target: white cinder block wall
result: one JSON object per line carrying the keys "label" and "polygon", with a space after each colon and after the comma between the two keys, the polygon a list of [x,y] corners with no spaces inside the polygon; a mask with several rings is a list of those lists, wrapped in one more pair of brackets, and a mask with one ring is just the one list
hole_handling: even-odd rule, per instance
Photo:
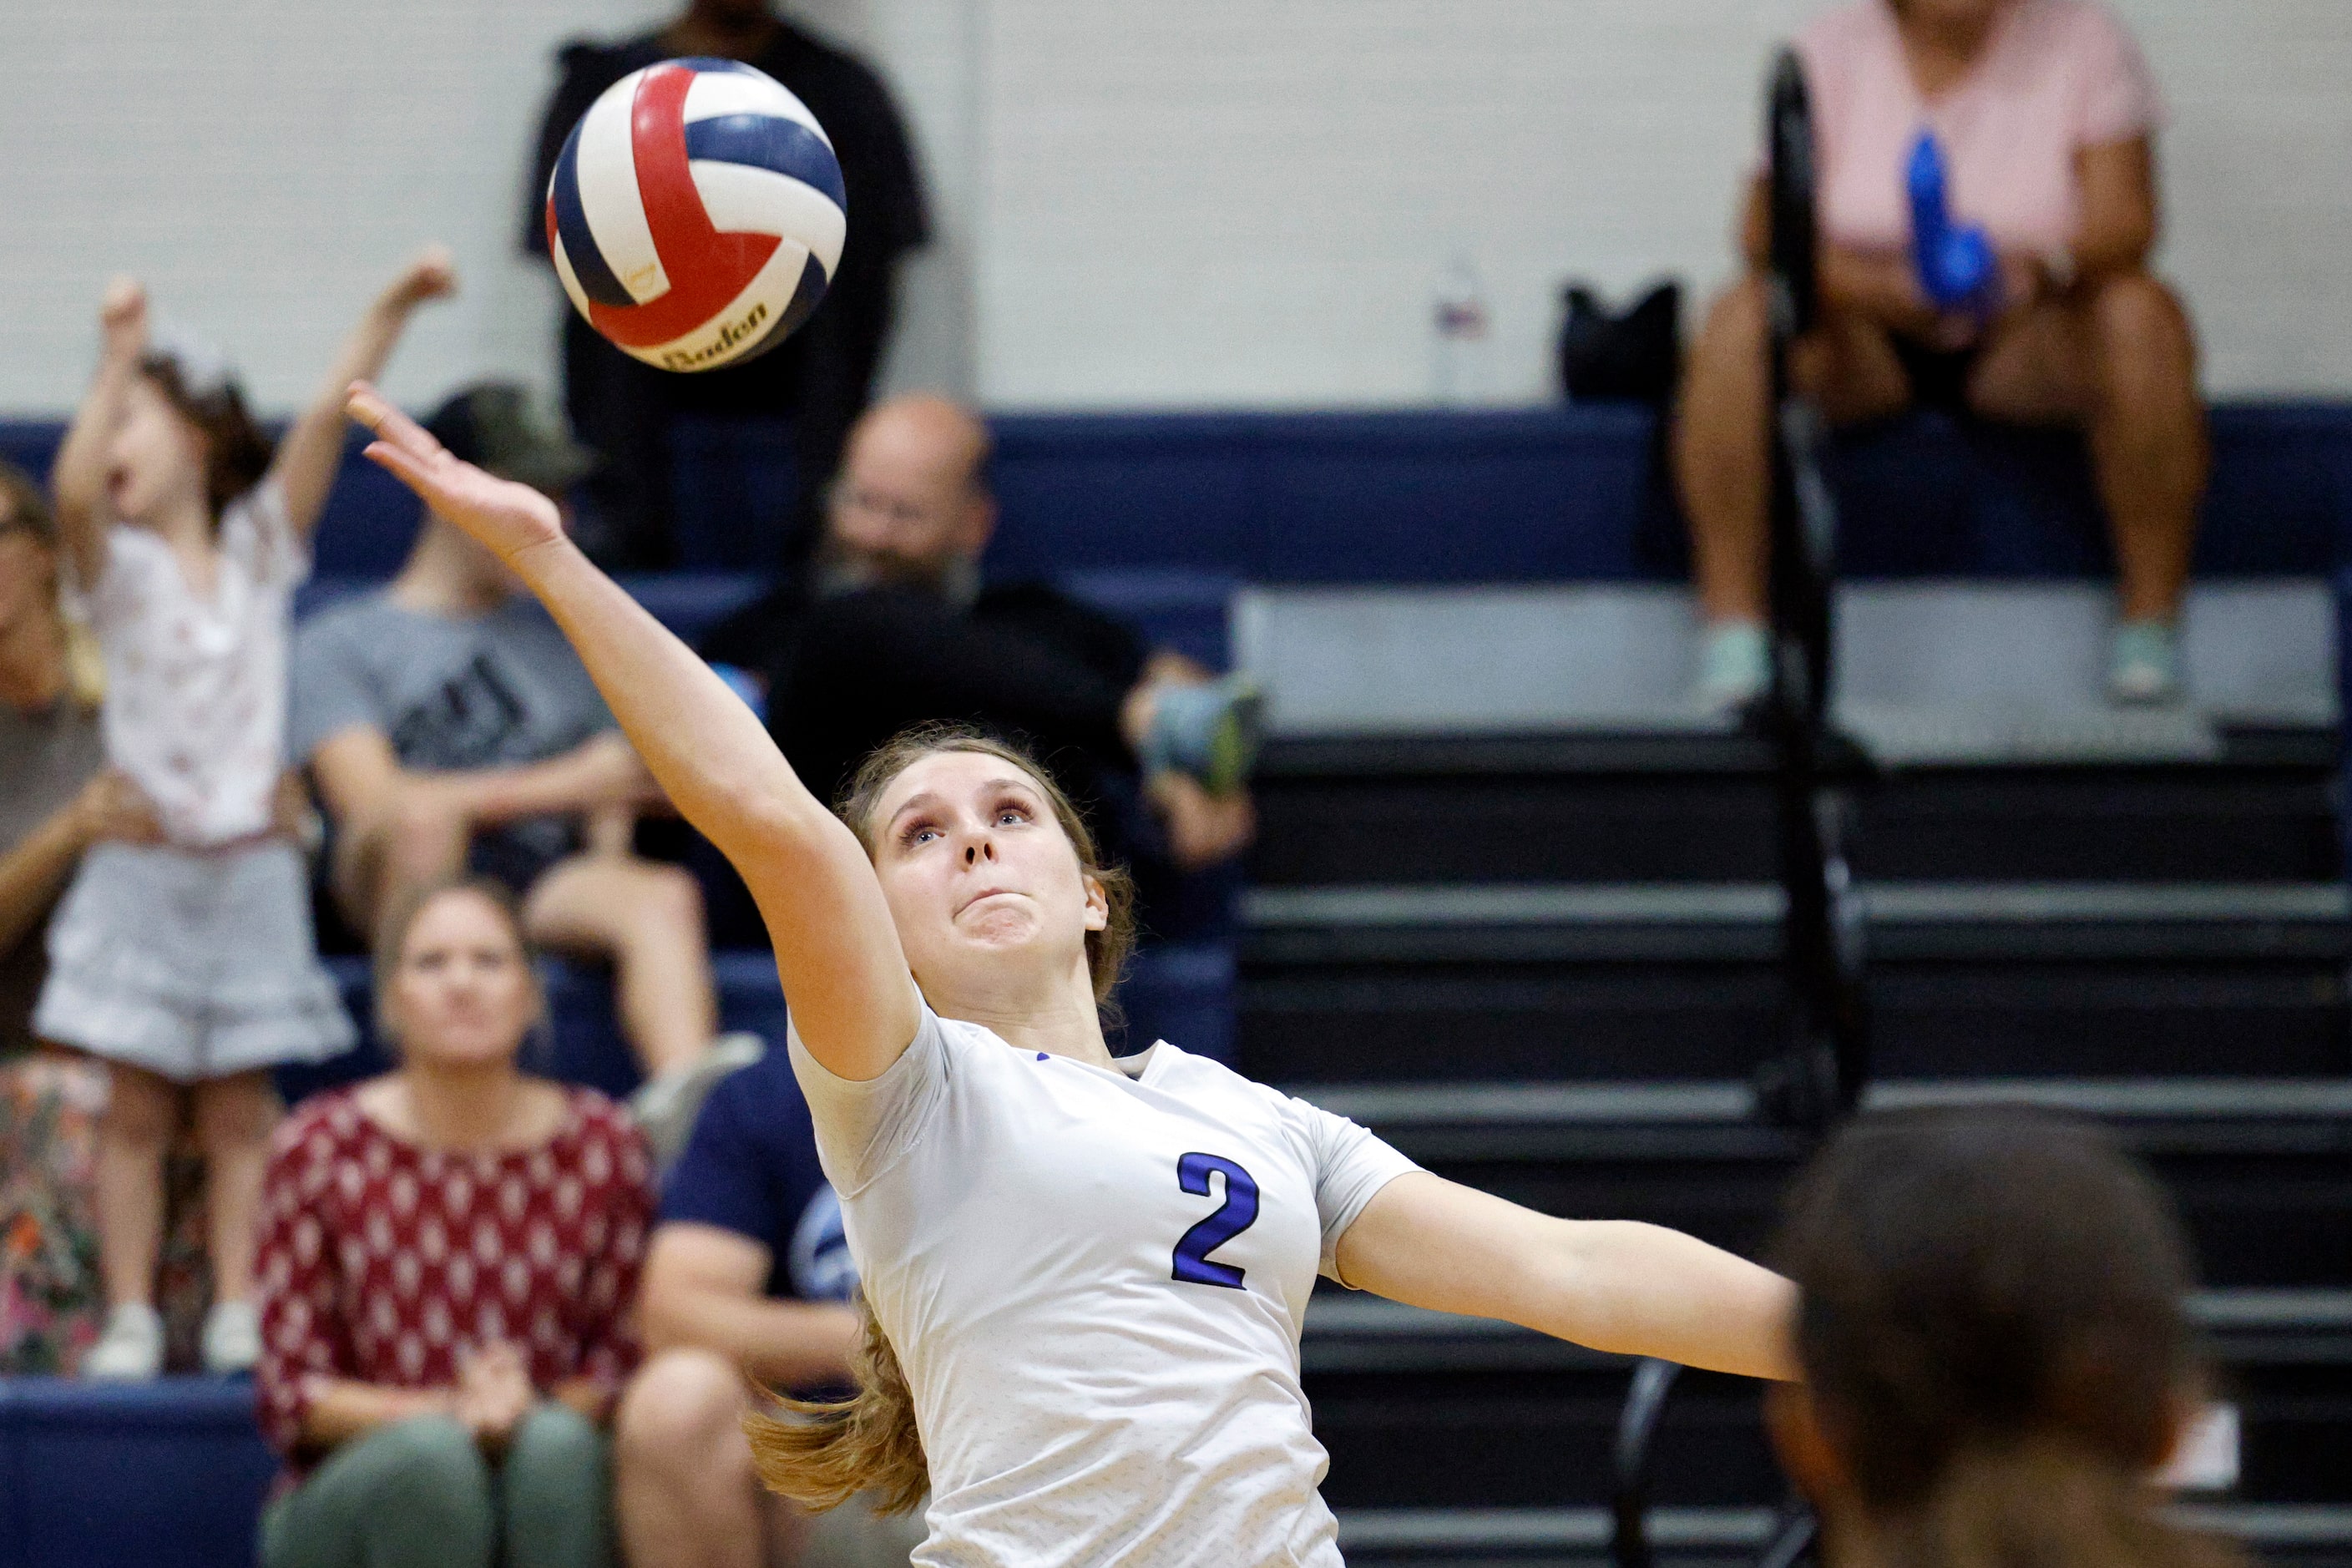
{"label": "white cinder block wall", "polygon": [[[1753,142],[1758,83],[1768,47],[1813,7],[1796,0],[795,0],[810,24],[866,48],[891,79],[916,129],[941,241],[911,272],[892,382],[950,386],[1000,406],[1366,404],[1419,401],[1432,388],[1431,304],[1441,269],[1460,256],[1479,272],[1496,330],[1485,373],[1492,397],[1543,396],[1560,280],[1583,275],[1620,291],[1665,271],[1709,287],[1728,269],[1728,204]],[[555,291],[512,251],[524,155],[561,37],[641,26],[666,7],[642,0],[410,0],[400,5],[167,0],[0,1],[0,411],[66,409],[88,372],[96,291],[114,269],[147,276],[165,310],[228,346],[264,406],[281,410],[307,393],[350,316],[415,242],[438,235],[457,245],[469,281],[465,300],[424,320],[389,380],[396,395],[421,402],[460,378],[498,370],[550,381]],[[2113,0],[2145,42],[2175,111],[2165,145],[2171,230],[2164,265],[2187,289],[2207,337],[2209,382],[2218,393],[2352,394],[2352,2],[2342,0]]]}

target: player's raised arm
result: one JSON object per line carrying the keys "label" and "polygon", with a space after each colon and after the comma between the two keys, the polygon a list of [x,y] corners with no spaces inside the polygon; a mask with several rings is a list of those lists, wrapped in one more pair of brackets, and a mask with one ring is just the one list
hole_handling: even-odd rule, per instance
{"label": "player's raised arm", "polygon": [[351,388],[349,413],[377,437],[365,452],[416,491],[436,514],[463,529],[507,563],[551,612],[654,777],[678,809],[730,858],[757,900],[773,942],[784,991],[803,1042],[827,1070],[857,1080],[879,1076],[912,1040],[919,1020],[915,992],[897,931],[866,853],[853,834],[804,788],[751,711],[699,658],[572,544],[553,502],[527,486],[500,479],[457,458],[363,382]]}
{"label": "player's raised arm", "polygon": [[1476,1190],[1419,1171],[1392,1181],[1375,1196],[1339,1239],[1338,1270],[1349,1284],[1407,1304],[1462,1314],[1498,1319],[1605,1352],[1660,1358],[1707,1369],[1784,1381],[1797,1377],[1793,1336],[1796,1289],[1780,1275],[1676,1231],[1637,1222],[1563,1220],[1547,1216]]}

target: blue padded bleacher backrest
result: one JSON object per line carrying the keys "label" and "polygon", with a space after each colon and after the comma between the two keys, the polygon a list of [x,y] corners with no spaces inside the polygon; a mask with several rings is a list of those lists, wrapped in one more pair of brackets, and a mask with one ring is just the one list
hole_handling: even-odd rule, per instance
{"label": "blue padded bleacher backrest", "polygon": [[668,436],[671,504],[677,564],[690,571],[772,573],[776,569],[797,499],[798,474],[789,423],[780,418],[682,416],[673,422]]}
{"label": "blue padded bleacher backrest", "polygon": [[255,1560],[257,1519],[277,1463],[255,1426],[252,1384],[244,1379],[171,1378],[150,1384],[99,1384],[58,1378],[0,1379],[0,1568],[244,1568]]}
{"label": "blue padded bleacher backrest", "polygon": [[[756,597],[765,586],[761,578],[743,574],[709,572],[627,574],[619,579],[635,597],[681,638],[691,643],[719,620]],[[381,578],[320,574],[312,576],[298,589],[294,606],[298,622],[351,597],[383,587]]]}
{"label": "blue padded bleacher backrest", "polygon": [[1059,574],[1055,580],[1060,589],[1122,621],[1152,647],[1176,651],[1222,673],[1230,664],[1229,625],[1232,598],[1244,585],[1240,578],[1223,574],[1177,569],[1086,569]]}
{"label": "blue padded bleacher backrest", "polygon": [[[1004,514],[989,561],[999,577],[1125,565],[1223,571],[1264,584],[1437,583],[1675,578],[1684,550],[1660,483],[1653,416],[1639,406],[1594,405],[1529,411],[1003,416],[994,478]],[[1920,414],[1841,437],[1831,464],[1842,500],[1842,569],[1853,576],[2079,577],[2108,571],[2105,534],[2077,436],[1958,426],[1937,414]],[[2352,500],[2352,405],[2245,403],[2214,409],[2215,467],[2199,545],[2198,571],[2208,575],[2319,575],[2335,561],[2334,531]]]}
{"label": "blue padded bleacher backrest", "polygon": [[[1204,573],[1272,584],[1661,579],[1679,573],[1682,548],[1658,481],[1653,417],[1639,406],[1596,405],[1525,410],[1318,414],[1020,415],[998,417],[994,479],[1003,514],[987,566],[997,580],[1136,569]],[[1833,465],[1844,504],[1843,563],[1849,575],[2079,576],[2105,571],[2106,547],[2076,437],[1960,427],[1924,414],[1842,438]],[[2352,405],[2226,404],[2212,412],[2215,459],[2197,567],[2207,575],[2321,574],[2333,567],[2335,530],[2352,495]],[[774,538],[785,459],[774,438],[698,428],[678,480],[696,512],[691,553],[722,569],[761,566]],[[404,557],[419,517],[414,498],[357,454],[355,435],[318,541],[318,571],[324,576],[384,576]],[[0,452],[46,478],[62,427],[54,422],[0,422]]]}
{"label": "blue padded bleacher backrest", "polygon": [[987,565],[996,578],[1139,565],[1206,571],[1262,582],[1456,582],[1623,577],[1633,574],[1633,528],[1643,498],[1650,426],[1638,408],[1560,408],[1461,415],[1420,413],[1004,416],[992,422],[998,440],[992,475],[1003,516]]}
{"label": "blue padded bleacher backrest", "polygon": [[[2352,715],[2352,549],[2347,549],[2347,563],[2335,575],[2336,652],[2340,712]],[[2345,806],[2339,795],[2337,809],[2347,879],[2352,879],[2352,810]],[[2339,745],[2343,748],[2344,768],[2339,773],[2338,791],[2344,789],[2344,780],[2352,780],[2352,725],[2347,725],[2339,732]]]}
{"label": "blue padded bleacher backrest", "polygon": [[[1128,1037],[1139,1046],[1164,1037],[1188,1050],[1231,1063],[1235,997],[1233,955],[1225,947],[1213,943],[1167,943],[1136,952],[1117,997],[1128,1019]],[[637,1088],[642,1075],[620,1032],[607,969],[554,958],[543,965],[551,1017],[543,1039],[528,1049],[527,1065],[555,1079],[586,1084],[620,1100]],[[340,1087],[387,1070],[392,1059],[375,1036],[369,961],[355,956],[324,960],[363,1039],[355,1050],[329,1062],[278,1069],[279,1090],[290,1104],[324,1089]],[[779,1049],[784,1037],[785,1008],[772,955],[765,951],[720,951],[711,955],[723,1028],[755,1032]]]}
{"label": "blue padded bleacher backrest", "polygon": [[[2074,432],[1964,425],[1927,412],[1839,437],[1829,465],[1841,507],[1840,569],[1853,577],[2075,577],[2112,573],[2112,552],[2081,437]],[[2336,560],[2336,534],[2352,496],[2352,409],[2331,405],[2223,405],[2211,415],[2214,464],[2197,549],[2196,571],[2203,576],[2318,575]]]}
{"label": "blue padded bleacher backrest", "polygon": [[0,420],[0,458],[17,467],[44,486],[47,484],[58,447],[63,437],[64,426],[57,422],[42,420]]}
{"label": "blue padded bleacher backrest", "polygon": [[[422,516],[421,503],[396,479],[359,455],[368,437],[355,429],[347,435],[342,463],[315,537],[314,573],[330,577],[381,578],[392,574],[405,559]],[[64,430],[62,424],[49,421],[0,421],[0,455],[47,484]]]}

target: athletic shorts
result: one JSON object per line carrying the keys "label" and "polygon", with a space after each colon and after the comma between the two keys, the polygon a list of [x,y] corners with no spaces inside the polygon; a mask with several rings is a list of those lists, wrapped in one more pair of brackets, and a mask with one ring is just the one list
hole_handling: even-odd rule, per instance
{"label": "athletic shorts", "polygon": [[332,981],[317,959],[304,858],[291,843],[264,840],[215,851],[107,843],[89,851],[48,928],[49,973],[32,1020],[36,1035],[186,1084],[286,1063],[320,1061],[349,1049],[358,1038]]}
{"label": "athletic shorts", "polygon": [[1890,336],[1895,353],[1909,382],[1915,404],[1960,416],[1968,414],[1967,390],[1981,350],[1974,345],[1955,351],[1937,348],[1897,333]]}

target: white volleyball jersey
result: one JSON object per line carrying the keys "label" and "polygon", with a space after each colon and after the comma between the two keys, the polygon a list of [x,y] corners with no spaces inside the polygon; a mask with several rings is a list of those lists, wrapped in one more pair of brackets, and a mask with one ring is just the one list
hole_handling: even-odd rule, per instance
{"label": "white volleyball jersey", "polygon": [[1328,1467],[1299,1382],[1300,1326],[1318,1269],[1328,1274],[1337,1240],[1382,1185],[1416,1166],[1362,1128],[1162,1043],[1111,1069],[1013,1047],[982,1026],[940,1018],[925,1006],[916,1040],[887,1073],[866,1083],[834,1077],[792,1037],[793,1064],[811,1106],[824,1166],[844,1204],[847,1237],[868,1298],[907,1373],[930,1469],[929,1535],[912,1561],[927,1568],[1339,1568],[1335,1522],[1316,1489]]}

